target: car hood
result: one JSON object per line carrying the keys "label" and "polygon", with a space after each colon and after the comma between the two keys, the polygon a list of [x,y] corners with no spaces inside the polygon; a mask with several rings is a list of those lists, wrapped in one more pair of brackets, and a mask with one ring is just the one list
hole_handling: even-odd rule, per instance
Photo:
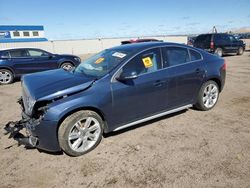
{"label": "car hood", "polygon": [[92,78],[87,77],[81,74],[81,75],[66,71],[62,69],[56,69],[58,70],[47,71],[33,74],[25,75],[22,79],[22,83],[24,91],[28,94],[36,101],[50,100],[65,96],[73,93],[85,90],[93,84],[95,80]]}

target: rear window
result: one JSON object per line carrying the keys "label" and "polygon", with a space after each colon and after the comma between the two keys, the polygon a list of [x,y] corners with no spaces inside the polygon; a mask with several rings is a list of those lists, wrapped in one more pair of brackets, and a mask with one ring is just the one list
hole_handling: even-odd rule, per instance
{"label": "rear window", "polygon": [[190,57],[191,61],[197,61],[202,59],[202,57],[200,53],[196,51],[189,49]]}
{"label": "rear window", "polygon": [[13,58],[14,56],[14,58],[17,57],[27,57],[27,53],[26,50],[21,49],[19,50],[13,50],[9,51],[11,57]]}
{"label": "rear window", "polygon": [[209,39],[211,39],[211,35],[200,35],[195,39],[195,43],[208,42],[212,41]]}
{"label": "rear window", "polygon": [[190,61],[188,50],[186,48],[176,47],[167,47],[163,48],[164,68],[165,67],[175,66],[177,65],[184,64]]}

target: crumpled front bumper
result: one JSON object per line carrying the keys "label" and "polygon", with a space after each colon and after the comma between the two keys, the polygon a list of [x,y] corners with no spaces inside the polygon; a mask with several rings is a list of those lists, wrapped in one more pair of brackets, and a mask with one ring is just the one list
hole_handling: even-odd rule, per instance
{"label": "crumpled front bumper", "polygon": [[[22,114],[22,118],[20,121],[12,122],[8,122],[5,127],[4,129],[6,130],[6,135],[9,134],[9,138],[13,138],[17,141],[19,145],[24,145],[29,148],[38,148],[47,151],[53,152],[60,151],[61,149],[58,142],[57,133],[57,121],[51,121],[40,119],[33,119],[28,116],[23,112]],[[25,130],[25,134],[23,134],[19,131],[24,130]]]}
{"label": "crumpled front bumper", "polygon": [[18,145],[25,145],[27,147],[31,148],[36,147],[36,146],[38,142],[38,138],[33,136],[26,132],[27,134],[27,136],[23,135],[20,131],[25,128],[26,121],[24,120],[20,120],[15,122],[11,121],[7,123],[4,129],[6,130],[6,134],[10,134],[9,137],[10,138],[14,138],[18,143]]}

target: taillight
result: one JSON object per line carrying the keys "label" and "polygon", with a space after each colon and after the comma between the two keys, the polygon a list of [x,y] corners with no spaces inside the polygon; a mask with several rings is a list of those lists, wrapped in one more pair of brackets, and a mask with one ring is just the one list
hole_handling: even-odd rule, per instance
{"label": "taillight", "polygon": [[225,59],[224,62],[224,63],[222,67],[222,70],[226,70],[227,68],[227,63]]}
{"label": "taillight", "polygon": [[214,42],[212,40],[210,43],[210,48],[213,49],[214,49]]}

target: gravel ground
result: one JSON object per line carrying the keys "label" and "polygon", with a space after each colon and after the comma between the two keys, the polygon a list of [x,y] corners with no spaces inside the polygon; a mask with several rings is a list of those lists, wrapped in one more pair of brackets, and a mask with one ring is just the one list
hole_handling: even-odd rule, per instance
{"label": "gravel ground", "polygon": [[3,128],[6,122],[19,119],[21,111],[16,101],[20,95],[20,82],[5,86],[0,86],[0,181],[0,187],[120,187],[250,187],[250,71],[250,53],[246,52],[243,56],[225,56],[228,64],[226,84],[215,109],[207,112],[203,112],[192,109],[161,118],[127,130],[106,136],[94,151],[78,158],[72,158],[60,153],[54,154],[47,153],[33,149],[26,149],[22,146],[18,147],[15,141],[5,137]]}

